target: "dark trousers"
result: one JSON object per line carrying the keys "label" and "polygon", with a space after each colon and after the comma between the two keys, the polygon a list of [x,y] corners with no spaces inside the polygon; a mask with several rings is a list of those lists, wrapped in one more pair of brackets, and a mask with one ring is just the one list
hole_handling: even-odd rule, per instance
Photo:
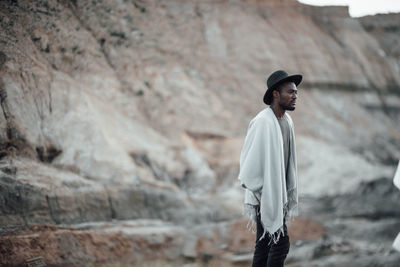
{"label": "dark trousers", "polygon": [[259,213],[257,216],[257,235],[252,267],[284,267],[284,262],[288,254],[290,245],[286,224],[284,222],[284,236],[281,235],[278,242],[275,245],[273,241],[270,242],[270,238],[266,235],[263,239],[259,240],[263,233],[263,228],[261,222],[261,217]]}

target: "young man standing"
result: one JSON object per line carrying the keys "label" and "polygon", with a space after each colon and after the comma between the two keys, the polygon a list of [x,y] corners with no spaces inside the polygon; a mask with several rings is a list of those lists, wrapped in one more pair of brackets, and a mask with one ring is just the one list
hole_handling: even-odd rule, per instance
{"label": "young man standing", "polygon": [[257,226],[256,245],[253,260],[253,267],[282,267],[289,251],[290,244],[286,224],[286,219],[297,214],[298,195],[297,190],[297,169],[294,130],[292,119],[286,112],[295,110],[297,95],[297,87],[302,79],[302,75],[290,75],[281,69],[271,74],[267,80],[267,90],[264,96],[264,104],[271,105],[258,113],[250,122],[240,157],[240,169],[239,178],[245,190],[245,207],[248,214]]}

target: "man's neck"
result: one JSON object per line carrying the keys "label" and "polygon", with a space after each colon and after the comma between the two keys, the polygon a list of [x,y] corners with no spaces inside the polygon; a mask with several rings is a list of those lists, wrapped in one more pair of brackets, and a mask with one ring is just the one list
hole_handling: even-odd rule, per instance
{"label": "man's neck", "polygon": [[283,118],[284,114],[285,114],[285,110],[281,108],[278,104],[272,103],[270,107],[273,111],[274,113],[277,118]]}

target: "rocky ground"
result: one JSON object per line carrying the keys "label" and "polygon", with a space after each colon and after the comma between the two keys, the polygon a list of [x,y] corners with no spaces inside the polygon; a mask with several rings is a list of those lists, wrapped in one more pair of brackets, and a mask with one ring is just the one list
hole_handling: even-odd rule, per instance
{"label": "rocky ground", "polygon": [[[176,266],[195,267],[218,266],[248,266],[251,262],[255,235],[246,230],[246,219],[226,221],[212,224],[176,224],[159,220],[118,220],[67,225],[32,225],[16,228],[1,228],[0,248],[1,254],[0,262],[8,266],[19,266],[27,260],[40,256],[47,265],[82,266]],[[291,247],[286,266],[365,266],[398,267],[400,262],[400,253],[391,248],[392,243],[400,228],[400,211],[397,204],[400,200],[400,195],[389,179],[383,179],[363,184],[359,191],[344,195],[318,198],[312,197],[301,197],[301,216],[292,221],[289,227]]]}

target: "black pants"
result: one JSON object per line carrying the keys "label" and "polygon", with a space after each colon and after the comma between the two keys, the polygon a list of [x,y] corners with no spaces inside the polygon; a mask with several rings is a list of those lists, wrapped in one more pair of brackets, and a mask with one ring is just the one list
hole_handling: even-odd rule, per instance
{"label": "black pants", "polygon": [[259,213],[257,216],[257,235],[252,267],[284,267],[284,262],[288,254],[290,245],[286,224],[284,222],[284,236],[281,235],[276,245],[272,240],[270,244],[270,238],[266,235],[263,239],[259,240],[263,233],[263,228],[261,222],[261,217]]}

